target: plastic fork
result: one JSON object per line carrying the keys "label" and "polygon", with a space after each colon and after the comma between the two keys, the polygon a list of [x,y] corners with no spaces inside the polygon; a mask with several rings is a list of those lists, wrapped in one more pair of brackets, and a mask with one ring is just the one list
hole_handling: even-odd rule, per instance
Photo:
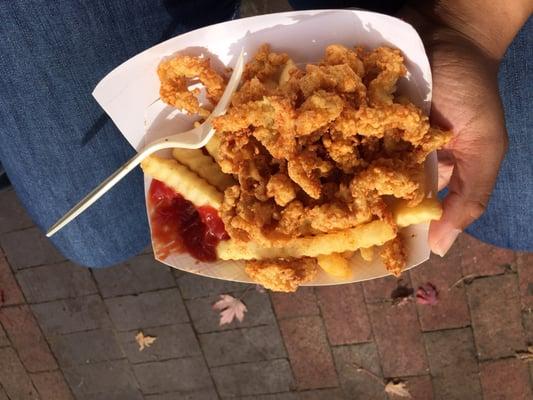
{"label": "plastic fork", "polygon": [[232,96],[237,88],[241,78],[244,67],[244,50],[242,50],[239,56],[228,83],[220,100],[212,112],[208,117],[203,124],[191,130],[161,138],[147,145],[137,154],[124,164],[87,195],[53,225],[46,234],[47,237],[51,237],[69,223],[81,214],[144,160],[148,156],[160,150],[170,148],[179,148],[194,149],[203,147],[212,137],[215,131],[212,126],[212,122],[214,118],[225,113],[230,102]]}

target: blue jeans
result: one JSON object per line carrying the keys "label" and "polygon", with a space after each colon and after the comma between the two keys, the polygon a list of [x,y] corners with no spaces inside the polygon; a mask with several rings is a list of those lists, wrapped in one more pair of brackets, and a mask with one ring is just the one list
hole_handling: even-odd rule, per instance
{"label": "blue jeans", "polygon": [[[119,64],[139,52],[163,40],[188,30],[235,17],[237,3],[231,0],[91,0],[70,0],[40,1],[14,0],[0,3],[0,71],[0,159],[20,199],[37,225],[44,231],[95,186],[135,153],[91,96],[91,91],[101,78]],[[526,60],[530,57],[533,26],[530,21],[509,49],[501,69],[500,80],[511,144],[492,199],[486,214],[468,230],[479,238],[501,246],[525,249],[533,243],[532,216],[533,197],[530,182],[532,176],[531,145],[528,141],[527,127],[532,126],[529,106],[533,98],[527,82],[531,82],[531,71],[526,69]],[[68,258],[81,265],[99,267],[115,264],[137,254],[150,243],[146,216],[141,172],[136,170],[83,214],[52,238],[53,243]]]}

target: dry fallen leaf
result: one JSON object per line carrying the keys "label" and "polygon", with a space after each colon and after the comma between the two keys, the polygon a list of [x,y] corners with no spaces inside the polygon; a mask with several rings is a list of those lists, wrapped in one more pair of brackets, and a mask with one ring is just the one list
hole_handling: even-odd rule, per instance
{"label": "dry fallen leaf", "polygon": [[139,351],[143,351],[144,349],[149,347],[155,342],[157,338],[155,337],[149,336],[145,336],[143,332],[139,331],[135,337],[137,343],[138,343],[139,347]]}
{"label": "dry fallen leaf", "polygon": [[516,352],[516,357],[526,362],[528,362],[533,361],[533,346],[528,346],[528,347],[527,351],[524,351]]}
{"label": "dry fallen leaf", "polygon": [[385,387],[385,392],[388,394],[395,396],[406,398],[411,398],[411,396],[408,390],[407,389],[405,382],[401,382],[395,383],[392,381],[388,382]]}
{"label": "dry fallen leaf", "polygon": [[244,318],[244,313],[248,311],[244,303],[239,299],[232,297],[234,296],[223,294],[225,295],[220,295],[220,300],[213,304],[213,310],[220,310],[220,320],[219,324],[220,326],[231,323],[236,317],[240,323]]}
{"label": "dry fallen leaf", "polygon": [[416,293],[417,303],[427,305],[436,305],[438,302],[438,292],[435,286],[429,282],[419,287]]}

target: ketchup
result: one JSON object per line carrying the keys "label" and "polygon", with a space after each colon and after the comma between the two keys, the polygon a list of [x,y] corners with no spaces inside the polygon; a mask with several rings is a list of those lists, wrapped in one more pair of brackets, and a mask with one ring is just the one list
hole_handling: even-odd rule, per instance
{"label": "ketchup", "polygon": [[162,259],[173,253],[187,252],[200,261],[216,261],[216,247],[220,241],[229,239],[223,223],[216,210],[209,206],[195,207],[192,203],[160,181],[153,179],[149,191],[149,199],[148,203],[156,255]]}

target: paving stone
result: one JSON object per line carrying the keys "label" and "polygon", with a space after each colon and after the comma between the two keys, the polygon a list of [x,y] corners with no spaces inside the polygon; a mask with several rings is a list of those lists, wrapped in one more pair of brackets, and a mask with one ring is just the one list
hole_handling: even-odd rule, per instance
{"label": "paving stone", "polygon": [[366,302],[370,303],[387,301],[391,301],[391,295],[398,285],[412,287],[408,271],[404,271],[399,279],[393,276],[389,276],[362,282],[362,284]]}
{"label": "paving stone", "polygon": [[276,325],[237,329],[229,331],[216,332],[199,335],[199,339],[208,364],[211,367],[223,365],[266,360],[287,357],[279,330]]}
{"label": "paving stone", "polygon": [[285,393],[279,393],[262,395],[250,396],[238,397],[238,400],[300,400],[299,396],[298,398],[298,393],[294,392],[287,392]]}
{"label": "paving stone", "polygon": [[54,247],[46,236],[36,228],[32,228],[24,230],[16,231],[0,235],[0,246],[3,248],[12,267],[16,270],[38,265],[50,264],[59,262],[65,259]]}
{"label": "paving stone", "polygon": [[332,400],[351,400],[350,398],[345,396],[342,390],[338,388],[332,389],[324,389],[305,391],[298,393],[298,400],[325,400],[323,399]]}
{"label": "paving stone", "polygon": [[21,306],[5,307],[0,309],[0,320],[13,346],[16,350],[21,361],[29,372],[36,372],[49,370],[57,368],[57,364],[45,340],[33,315],[26,304]]}
{"label": "paving stone", "polygon": [[204,390],[212,388],[212,382],[210,378],[209,373],[204,361],[201,357],[192,357],[190,358],[174,359],[140,364],[136,364],[132,366],[143,393],[146,394],[170,392],[193,392],[199,390]]}
{"label": "paving stone", "polygon": [[320,306],[329,341],[331,345],[337,345],[366,342],[371,341],[372,332],[364,299],[362,286],[359,284],[351,284],[347,285],[342,285],[316,288],[317,299]]}
{"label": "paving stone", "polygon": [[524,310],[533,310],[533,253],[519,253],[517,259],[518,257],[517,263],[520,289],[521,303]]}
{"label": "paving stone", "polygon": [[133,295],[104,299],[110,315],[117,329],[123,331],[155,326],[159,326],[188,321],[187,313],[180,296],[178,290],[174,288],[152,292],[142,293],[138,295]]}
{"label": "paving stone", "polygon": [[467,288],[467,293],[470,306],[473,329],[479,360],[494,359],[514,355],[516,351],[525,349],[526,341],[521,321],[520,302],[519,298],[517,276],[513,274],[507,274],[474,280]]}
{"label": "paving stone", "polygon": [[359,399],[386,400],[387,398],[384,388],[384,384],[371,377],[366,373],[361,368],[381,378],[382,374],[377,348],[374,343],[366,343],[364,344],[352,345],[332,348],[333,353],[341,385],[347,398],[352,399]]}
{"label": "paving stone", "polygon": [[19,287],[6,259],[0,247],[0,306],[4,306],[25,303],[25,301],[22,292]]}
{"label": "paving stone", "polygon": [[474,342],[470,328],[457,329],[438,331],[425,333],[424,337],[431,373],[434,391],[434,396],[435,400],[474,400],[482,398],[478,370],[478,365],[476,360]]}
{"label": "paving stone", "polygon": [[333,361],[323,325],[320,317],[305,317],[293,318],[279,321],[280,327],[295,377],[296,383],[299,390],[330,387],[339,385]]}
{"label": "paving stone", "polygon": [[139,392],[135,378],[126,360],[117,360],[76,366],[63,369],[65,378],[73,392],[76,399],[127,399],[143,399]]}
{"label": "paving stone", "polygon": [[4,233],[16,230],[32,227],[33,223],[25,210],[20,203],[14,190],[8,190],[0,193],[0,233]]}
{"label": "paving stone", "polygon": [[241,396],[272,393],[290,391],[291,387],[293,383],[291,371],[288,361],[284,359],[272,360],[217,367],[211,369],[211,374],[218,389],[219,394],[223,397],[228,396]]}
{"label": "paving stone", "polygon": [[480,377],[484,400],[497,400],[502,399],[525,400],[533,399],[527,364],[520,360],[515,358],[484,362],[480,364]]}
{"label": "paving stone", "polygon": [[31,308],[38,321],[44,333],[48,336],[102,328],[108,328],[111,324],[102,299],[97,295],[91,295],[72,299],[67,299],[31,305]]}
{"label": "paving stone", "polygon": [[[431,378],[428,374],[423,376],[415,376],[406,378],[406,386],[411,396],[411,400],[433,400],[433,388]],[[393,400],[398,399],[393,396],[388,396]]]}
{"label": "paving stone", "polygon": [[8,338],[6,333],[4,329],[0,323],[0,348],[3,347],[9,346],[11,345]]}
{"label": "paving stone", "polygon": [[515,254],[512,250],[500,248],[484,243],[467,234],[461,235],[461,245],[463,255],[461,259],[463,275],[485,276],[502,274],[509,265],[515,266],[516,262]]}
{"label": "paving stone", "polygon": [[23,270],[17,273],[17,279],[29,303],[36,303],[48,301],[82,296],[97,293],[97,289],[92,280],[89,270],[67,261],[67,262],[31,268]]}
{"label": "paving stone", "polygon": [[383,372],[385,377],[396,377],[425,374],[428,370],[428,366],[421,333],[414,304],[410,302],[404,304],[394,305],[385,302],[368,304],[368,310],[373,329],[375,339],[382,361]]}
{"label": "paving stone", "polygon": [[177,281],[179,288],[184,299],[191,299],[201,297],[211,296],[236,292],[241,292],[250,287],[250,285],[236,282],[232,282],[218,279],[205,277],[189,273],[185,273],[180,275]]}
{"label": "paving stone", "polygon": [[104,298],[140,293],[141,292],[174,287],[175,282],[169,267],[155,260],[152,255],[140,255],[131,259],[126,262],[110,268],[93,269],[92,271],[101,293]]}
{"label": "paving stone", "polygon": [[3,388],[11,400],[38,400],[39,397],[30,379],[18,357],[12,348],[7,347],[0,349],[0,384]]}
{"label": "paving stone", "polygon": [[148,395],[143,398],[149,400],[211,400],[215,400],[219,399],[219,398],[214,388],[208,388],[206,389],[202,389],[191,391],[183,392],[173,392],[161,394]]}
{"label": "paving stone", "polygon": [[180,358],[201,355],[200,347],[190,324],[186,323],[181,323],[168,326],[157,327],[144,329],[143,333],[148,336],[152,336],[157,338],[155,342],[149,347],[140,352],[135,337],[139,330],[118,333],[118,337],[126,355],[131,363],[135,363],[164,360],[171,358]]}
{"label": "paving stone", "polygon": [[90,363],[113,360],[125,357],[112,330],[106,329],[97,329],[94,330],[54,336],[48,338],[51,347],[59,363],[63,367],[70,367]]}
{"label": "paving stone", "polygon": [[188,300],[185,302],[194,325],[197,332],[202,333],[232,329],[240,327],[249,327],[263,325],[270,325],[275,323],[275,319],[268,295],[251,290],[245,294],[243,301],[246,305],[248,310],[243,321],[241,322],[236,321],[228,325],[219,326],[219,313],[212,309],[212,304],[219,299],[218,296],[206,297]]}
{"label": "paving stone", "polygon": [[291,293],[270,292],[270,296],[274,310],[278,319],[315,315],[319,315],[319,312],[313,287],[300,287],[296,292]]}
{"label": "paving stone", "polygon": [[38,373],[30,375],[33,383],[42,399],[59,400],[73,400],[72,394],[60,370]]}
{"label": "paving stone", "polygon": [[461,269],[460,252],[453,252],[448,254],[444,258],[434,255],[431,256],[430,260],[422,265],[410,270],[411,280],[415,291],[420,286],[430,281],[438,290],[438,303],[432,306],[417,304],[417,310],[421,327],[423,331],[456,328],[470,325],[470,317],[464,284],[453,285],[462,278]]}

